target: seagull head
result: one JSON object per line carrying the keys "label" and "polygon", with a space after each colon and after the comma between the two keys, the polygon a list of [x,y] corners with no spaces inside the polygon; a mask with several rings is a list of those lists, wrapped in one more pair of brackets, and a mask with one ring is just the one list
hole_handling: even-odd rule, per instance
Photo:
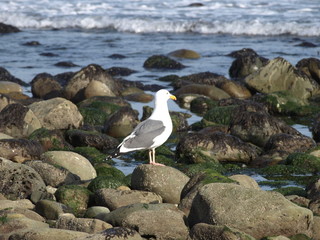
{"label": "seagull head", "polygon": [[155,95],[155,97],[156,101],[162,99],[168,100],[169,99],[176,100],[176,97],[174,95],[170,94],[170,92],[168,90],[162,89],[158,91],[157,92]]}

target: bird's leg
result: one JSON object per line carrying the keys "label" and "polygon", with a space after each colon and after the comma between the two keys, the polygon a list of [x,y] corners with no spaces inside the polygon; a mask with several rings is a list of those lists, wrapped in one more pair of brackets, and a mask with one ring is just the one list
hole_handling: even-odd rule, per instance
{"label": "bird's leg", "polygon": [[152,157],[153,159],[151,164],[161,166],[166,166],[160,163],[156,163],[155,160],[155,150],[153,147],[152,152]]}
{"label": "bird's leg", "polygon": [[149,164],[153,164],[152,153],[152,149],[149,149]]}

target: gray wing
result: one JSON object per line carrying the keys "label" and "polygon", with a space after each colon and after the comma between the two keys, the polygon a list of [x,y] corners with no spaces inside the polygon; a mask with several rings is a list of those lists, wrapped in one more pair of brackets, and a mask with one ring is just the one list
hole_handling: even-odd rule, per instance
{"label": "gray wing", "polygon": [[155,138],[159,135],[164,132],[165,128],[165,127],[162,121],[154,120],[147,119],[139,124],[134,130],[130,136],[124,141],[123,146],[127,148],[149,148],[154,142],[154,138]]}

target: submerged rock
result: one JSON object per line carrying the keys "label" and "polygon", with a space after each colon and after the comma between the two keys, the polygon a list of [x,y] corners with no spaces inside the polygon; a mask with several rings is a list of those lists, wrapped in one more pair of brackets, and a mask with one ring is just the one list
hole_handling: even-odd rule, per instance
{"label": "submerged rock", "polygon": [[154,55],[150,57],[144,62],[143,67],[149,69],[174,69],[179,70],[184,68],[186,67],[182,64],[166,56],[162,55]]}
{"label": "submerged rock", "polygon": [[192,59],[197,59],[201,58],[201,55],[198,53],[192,50],[186,49],[180,49],[169,53],[168,55],[171,56],[179,58]]}
{"label": "submerged rock", "polygon": [[20,31],[17,27],[10,25],[2,23],[0,23],[0,33],[13,33],[20,32]]}

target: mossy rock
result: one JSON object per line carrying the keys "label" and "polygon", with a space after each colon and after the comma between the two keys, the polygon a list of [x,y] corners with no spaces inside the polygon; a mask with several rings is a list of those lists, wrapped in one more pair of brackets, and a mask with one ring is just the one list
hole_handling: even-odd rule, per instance
{"label": "mossy rock", "polygon": [[148,69],[172,69],[179,70],[185,68],[185,66],[177,61],[174,60],[166,56],[162,55],[154,55],[150,57],[144,62],[144,63],[143,67]]}
{"label": "mossy rock", "polygon": [[204,170],[206,175],[204,179],[201,182],[205,185],[211,183],[218,183],[216,182],[223,183],[235,183],[237,182],[231,179],[226,176],[225,176],[214,170],[209,169],[205,169],[207,170]]}
{"label": "mossy rock", "polygon": [[291,165],[298,168],[303,169],[308,172],[313,173],[319,173],[320,171],[320,158],[317,157],[306,153],[292,153],[287,157],[286,162],[287,165]]}
{"label": "mossy rock", "polygon": [[[167,158],[169,159],[173,159],[175,155],[173,151],[167,146],[166,145],[162,145],[157,148],[156,149],[156,160],[158,163],[157,159],[162,155]],[[149,150],[145,150],[141,151],[137,151],[132,154],[133,158],[137,160],[138,161],[149,161]]]}
{"label": "mossy rock", "polygon": [[64,204],[71,208],[76,216],[81,216],[86,210],[92,196],[92,192],[90,191],[86,188],[81,186],[75,185],[65,185],[60,187],[59,187],[57,191],[55,192],[55,196],[59,202]]}
{"label": "mossy rock", "polygon": [[203,115],[210,109],[217,107],[218,101],[215,101],[209,98],[205,97],[198,97],[191,101],[190,106],[190,111],[195,113]]}
{"label": "mossy rock", "polygon": [[121,180],[125,177],[125,174],[121,171],[120,170],[105,163],[101,163],[97,165],[96,164],[95,169],[97,173],[97,176],[110,176],[115,178]]}
{"label": "mossy rock", "polygon": [[100,109],[91,108],[85,107],[87,108],[79,108],[79,110],[84,119],[84,123],[88,125],[96,126],[97,125],[103,125],[106,120],[107,118],[108,120],[109,115],[99,110]]}
{"label": "mossy rock", "polygon": [[99,176],[92,180],[88,186],[88,188],[91,192],[95,192],[99,189],[106,188],[111,188],[115,189],[126,184],[124,180],[115,179],[114,177],[110,176]]}
{"label": "mossy rock", "polygon": [[100,152],[100,151],[93,147],[75,147],[73,151],[83,156],[88,159],[93,166],[100,163],[107,163],[111,165],[115,164],[113,163],[115,162],[111,159],[106,159],[107,157],[106,155]]}
{"label": "mossy rock", "polygon": [[125,186],[127,186],[131,188],[131,180],[132,174],[133,173],[129,174],[123,178],[123,183],[124,181]]}
{"label": "mossy rock", "polygon": [[222,106],[216,107],[209,109],[203,117],[203,119],[214,123],[216,124],[229,125],[236,106],[232,105],[228,106]]}
{"label": "mossy rock", "polygon": [[199,147],[197,148],[196,148],[191,151],[186,152],[177,154],[177,158],[179,163],[190,164],[196,164],[210,162],[218,162],[218,160],[217,160],[213,157],[211,155],[207,150],[200,147]]}
{"label": "mossy rock", "polygon": [[259,173],[263,175],[268,177],[273,176],[287,176],[285,177],[295,174],[306,174],[309,172],[304,169],[299,168],[299,167],[287,165],[279,164],[278,165],[274,165],[265,167],[258,170]]}
{"label": "mossy rock", "polygon": [[268,186],[274,188],[280,188],[285,186],[289,184],[291,182],[284,180],[279,180],[277,181],[261,181],[259,182],[259,186]]}
{"label": "mossy rock", "polygon": [[201,55],[198,53],[192,50],[186,49],[180,49],[169,53],[168,55],[178,58],[193,59],[197,59],[201,58]]}
{"label": "mossy rock", "polygon": [[173,82],[179,79],[180,77],[177,75],[171,74],[173,75],[168,75],[158,78],[159,81],[169,82]]}
{"label": "mossy rock", "polygon": [[281,188],[275,189],[273,191],[279,192],[280,193],[284,195],[285,196],[292,195],[296,195],[304,197],[306,197],[307,194],[306,193],[305,189],[304,189],[300,187],[285,187]]}
{"label": "mossy rock", "polygon": [[179,169],[187,175],[187,176],[191,178],[192,177],[200,172],[213,171],[218,173],[223,174],[226,172],[225,169],[221,163],[217,162],[204,162],[206,163],[201,163],[184,165]]}

